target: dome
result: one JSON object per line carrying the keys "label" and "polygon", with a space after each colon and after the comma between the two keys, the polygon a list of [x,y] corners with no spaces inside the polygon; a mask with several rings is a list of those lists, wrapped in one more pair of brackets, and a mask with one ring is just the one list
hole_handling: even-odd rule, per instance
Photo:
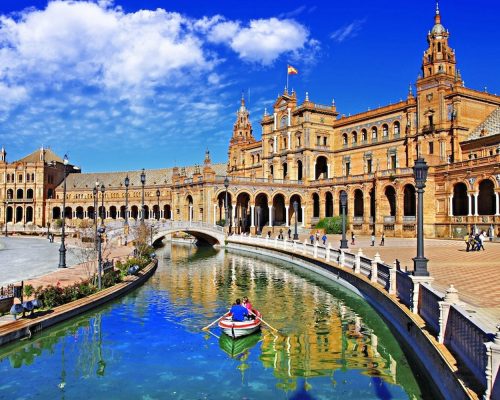
{"label": "dome", "polygon": [[431,33],[434,34],[442,34],[446,31],[445,30],[444,26],[439,23],[437,25],[436,23],[432,29]]}

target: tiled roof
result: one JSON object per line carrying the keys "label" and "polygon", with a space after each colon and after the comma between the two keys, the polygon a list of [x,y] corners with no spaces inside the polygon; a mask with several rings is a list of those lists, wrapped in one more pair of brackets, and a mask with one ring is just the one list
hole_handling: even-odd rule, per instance
{"label": "tiled roof", "polygon": [[42,161],[41,159],[40,161],[40,152],[43,151],[44,153],[44,161],[49,162],[53,161],[61,163],[63,163],[63,159],[61,158],[50,149],[42,149],[44,148],[36,150],[35,151],[21,159],[17,161],[19,162],[34,163]]}
{"label": "tiled roof", "polygon": [[469,136],[468,140],[472,140],[479,139],[480,137],[497,135],[500,134],[500,107],[492,112],[482,123],[475,128]]}
{"label": "tiled roof", "polygon": [[[92,189],[98,181],[100,186],[103,182],[106,188],[113,188],[124,187],[124,180],[128,174],[130,183],[128,188],[141,187],[140,177],[142,170],[135,170],[133,171],[113,172],[91,173],[74,173],[68,175],[66,181],[68,190],[77,189]],[[166,184],[171,184],[173,168],[165,168],[163,169],[147,169],[144,171],[146,176],[146,186],[162,186]],[[211,166],[217,175],[221,175],[225,174],[226,168],[226,164],[212,164]],[[195,170],[195,166],[190,166],[186,167],[178,167],[179,173],[185,170],[186,177],[191,177]],[[198,168],[202,171],[203,165]]]}

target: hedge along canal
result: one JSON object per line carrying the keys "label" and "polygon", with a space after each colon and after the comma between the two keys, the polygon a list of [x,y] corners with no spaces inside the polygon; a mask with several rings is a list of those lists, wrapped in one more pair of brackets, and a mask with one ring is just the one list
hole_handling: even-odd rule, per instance
{"label": "hedge along canal", "polygon": [[[287,399],[292,398],[394,399],[437,398],[428,392],[421,372],[414,369],[384,321],[363,299],[333,282],[310,271],[277,260],[207,248],[200,249],[184,246],[174,246],[158,252],[159,265],[155,274],[142,286],[128,295],[36,335],[33,340],[17,342],[0,349],[0,388],[5,395],[23,392],[25,399],[65,397],[75,399],[87,399],[90,392],[94,400],[120,397],[147,398]],[[221,334],[218,328],[213,329],[212,336],[200,330],[221,315],[235,299],[247,294],[258,309],[264,313],[264,318],[281,332],[275,336],[267,329],[234,346],[213,336]],[[30,388],[26,390],[25,379],[30,376]]]}

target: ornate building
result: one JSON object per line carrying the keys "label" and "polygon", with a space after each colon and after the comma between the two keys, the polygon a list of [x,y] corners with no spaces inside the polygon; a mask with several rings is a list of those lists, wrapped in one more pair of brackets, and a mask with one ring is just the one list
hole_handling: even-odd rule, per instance
{"label": "ornate building", "polygon": [[[347,211],[350,230],[366,234],[373,232],[397,236],[415,236],[416,200],[412,167],[417,157],[424,157],[430,167],[425,195],[425,234],[430,237],[461,236],[473,226],[499,234],[500,220],[500,97],[465,87],[458,68],[454,50],[448,45],[449,33],[442,25],[440,12],[437,8],[433,26],[427,35],[428,47],[424,54],[415,94],[410,86],[406,100],[351,116],[339,115],[335,103],[323,105],[312,102],[307,93],[303,102],[299,104],[296,93],[286,91],[276,99],[271,113],[265,111],[261,120],[262,140],[255,139],[243,97],[237,113],[229,148],[227,165],[211,164],[208,151],[203,166],[145,171],[145,218],[168,218],[216,223],[229,217],[233,226],[240,230],[260,231],[264,227],[287,226],[296,220],[293,203],[297,203],[297,219],[303,228],[313,227],[320,218],[340,215],[340,195],[344,190],[348,195]],[[34,224],[42,226],[61,215],[61,185],[64,169],[61,159],[48,150],[42,149],[16,162],[7,164],[3,148],[0,157],[0,196],[3,200],[0,218],[12,224]],[[125,176],[130,177],[128,217],[140,218],[142,187],[139,171],[93,174],[68,174],[66,216],[70,223],[93,218],[95,207],[93,190],[97,183],[104,188],[104,213],[106,220],[123,219],[125,215]],[[226,173],[229,178],[227,214],[225,206],[226,189],[223,184]],[[99,191],[99,204],[103,198]]]}

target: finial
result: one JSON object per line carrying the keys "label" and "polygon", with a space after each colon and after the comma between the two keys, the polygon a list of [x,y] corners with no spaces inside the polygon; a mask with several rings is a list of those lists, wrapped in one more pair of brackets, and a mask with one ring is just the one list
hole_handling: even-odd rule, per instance
{"label": "finial", "polygon": [[309,94],[307,91],[306,94],[305,101],[309,101]]}
{"label": "finial", "polygon": [[413,96],[412,89],[412,85],[411,83],[409,84],[408,95],[409,97]]}
{"label": "finial", "polygon": [[288,94],[288,89],[286,85],[284,88],[284,94]]}
{"label": "finial", "polygon": [[265,107],[264,112],[264,116],[268,116],[267,107]]}
{"label": "finial", "polygon": [[437,0],[436,3],[436,15],[439,15],[440,14],[439,5],[439,1]]}
{"label": "finial", "polygon": [[332,98],[332,106],[335,106],[335,100],[336,99]]}

